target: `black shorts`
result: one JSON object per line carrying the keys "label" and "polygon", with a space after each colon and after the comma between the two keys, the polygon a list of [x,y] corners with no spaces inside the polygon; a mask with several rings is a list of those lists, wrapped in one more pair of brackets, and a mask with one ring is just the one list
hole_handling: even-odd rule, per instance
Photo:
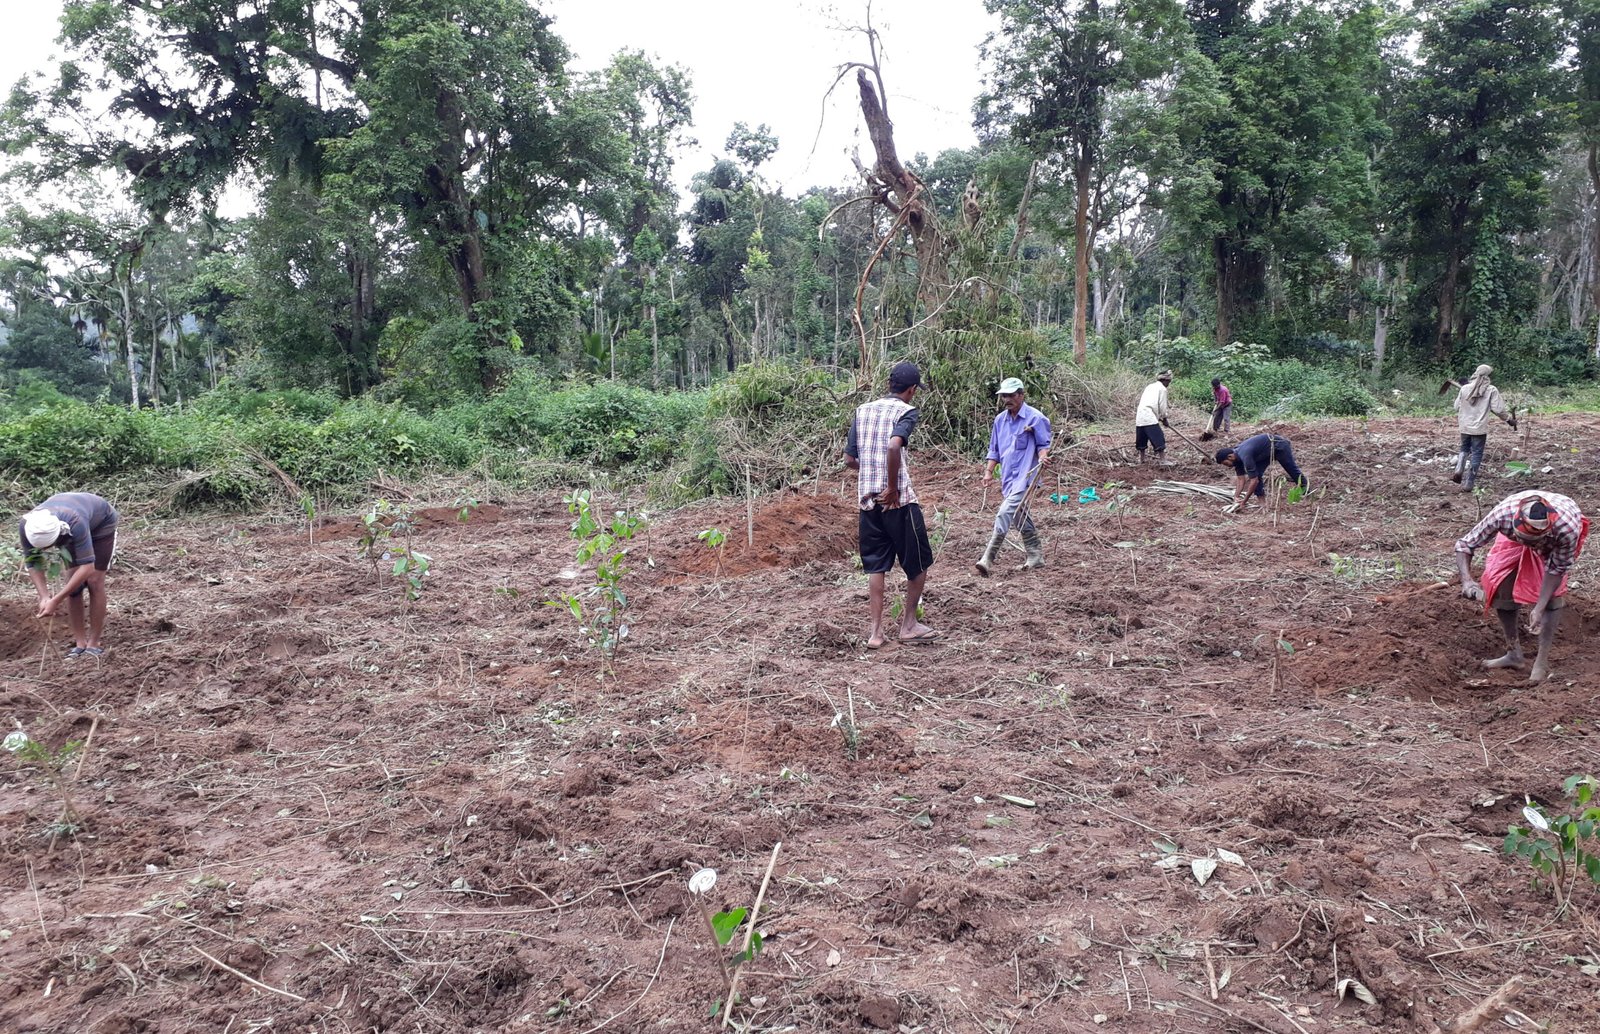
{"label": "black shorts", "polygon": [[934,559],[922,512],[918,504],[910,503],[889,510],[875,504],[872,509],[860,511],[858,523],[859,547],[863,569],[868,574],[889,573],[897,560],[908,578],[915,579],[930,567]]}
{"label": "black shorts", "polygon": [[1136,447],[1137,451],[1143,452],[1147,446],[1153,447],[1156,452],[1164,452],[1166,445],[1164,433],[1160,425],[1141,425],[1136,428]]}
{"label": "black shorts", "polygon": [[[93,567],[97,571],[103,572],[108,570],[114,560],[116,544],[116,531],[114,526],[107,533],[92,540],[94,555]],[[78,589],[71,593],[73,597],[80,596],[86,589],[88,585],[80,585]]]}

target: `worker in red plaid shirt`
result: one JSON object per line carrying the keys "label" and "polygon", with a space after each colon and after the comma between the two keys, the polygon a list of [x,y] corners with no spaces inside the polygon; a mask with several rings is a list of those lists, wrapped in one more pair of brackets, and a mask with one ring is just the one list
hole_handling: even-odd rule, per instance
{"label": "worker in red plaid shirt", "polygon": [[[1529,681],[1539,683],[1549,676],[1549,649],[1565,605],[1566,575],[1580,555],[1590,524],[1575,502],[1562,494],[1532,490],[1512,494],[1493,508],[1469,533],[1454,543],[1463,597],[1483,601],[1498,614],[1508,650],[1503,656],[1483,661],[1485,668],[1520,669],[1526,662],[1520,645],[1517,618],[1519,605],[1529,605],[1528,631],[1539,637],[1538,651]],[[1492,540],[1494,544],[1486,560],[1481,584],[1471,576],[1472,554]]]}

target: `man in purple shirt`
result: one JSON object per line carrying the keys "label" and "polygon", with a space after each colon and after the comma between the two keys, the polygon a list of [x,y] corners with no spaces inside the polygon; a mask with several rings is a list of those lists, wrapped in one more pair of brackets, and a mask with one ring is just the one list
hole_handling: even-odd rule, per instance
{"label": "man in purple shirt", "polygon": [[992,536],[982,557],[975,564],[978,574],[989,576],[1007,534],[1014,523],[1019,525],[1028,558],[1019,569],[1028,570],[1043,566],[1042,542],[1031,516],[1022,506],[1039,470],[1049,462],[1049,449],[1052,441],[1051,426],[1048,418],[1024,402],[1024,383],[1014,376],[1001,382],[997,395],[1004,406],[993,422],[988,452],[983,469],[983,480],[991,480],[998,471],[1004,498],[996,515]]}
{"label": "man in purple shirt", "polygon": [[[101,641],[107,610],[105,573],[114,559],[118,513],[107,500],[89,493],[57,493],[21,518],[18,525],[25,565],[39,596],[38,617],[52,616],[63,600],[67,601],[69,618],[76,644],[67,654],[69,659],[101,656],[104,652]],[[50,594],[43,551],[58,547],[67,554],[70,573],[59,593]],[[90,594],[87,628],[83,595],[86,590]]]}

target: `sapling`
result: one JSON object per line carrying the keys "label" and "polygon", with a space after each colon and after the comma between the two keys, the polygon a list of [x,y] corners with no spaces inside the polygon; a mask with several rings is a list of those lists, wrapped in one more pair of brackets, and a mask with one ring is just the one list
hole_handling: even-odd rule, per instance
{"label": "sapling", "polygon": [[315,500],[310,494],[302,494],[299,501],[307,523],[308,545],[314,545],[314,539],[315,519],[317,511]]}
{"label": "sapling", "polygon": [[79,813],[66,786],[63,770],[77,755],[83,745],[82,740],[70,740],[55,749],[32,738],[20,730],[15,730],[6,736],[0,746],[14,755],[21,764],[36,767],[59,796],[62,804],[61,816],[53,826],[52,845],[56,835],[75,833],[80,828]]}
{"label": "sapling", "polygon": [[726,537],[723,531],[715,527],[705,529],[698,533],[697,538],[708,548],[714,551],[716,565],[715,570],[715,577],[719,580],[723,570],[723,549]]}
{"label": "sapling", "polygon": [[457,509],[457,521],[464,523],[469,521],[481,504],[480,500],[466,493],[458,494],[452,506]]}
{"label": "sapling", "polygon": [[1512,825],[1503,843],[1505,853],[1524,858],[1536,871],[1535,884],[1542,877],[1549,882],[1557,902],[1557,916],[1565,915],[1569,907],[1572,889],[1580,873],[1596,885],[1600,885],[1600,808],[1591,803],[1600,783],[1593,775],[1573,775],[1564,780],[1563,789],[1575,806],[1573,814],[1551,817],[1543,807],[1530,801],[1523,811],[1527,826]]}
{"label": "sapling", "polygon": [[357,542],[358,552],[372,563],[375,580],[378,575],[378,563],[392,561],[391,574],[405,584],[407,601],[415,601],[421,598],[425,578],[431,566],[431,557],[412,548],[412,535],[415,529],[415,517],[410,507],[393,505],[386,499],[379,499],[362,518],[363,531]]}
{"label": "sapling", "polygon": [[[737,991],[741,966],[757,958],[765,941],[755,924],[782,845],[780,841],[774,845],[767,869],[753,906],[749,909],[741,907],[712,913],[705,900],[715,886],[718,875],[714,869],[703,868],[690,877],[689,888],[714,940],[713,948],[724,980],[725,996],[712,1003],[708,1014],[713,1018],[722,1015],[724,1028],[728,1025],[733,1007],[737,1004]],[[746,931],[744,941],[739,951],[730,958],[724,949],[731,943],[742,925]]]}
{"label": "sapling", "polygon": [[600,651],[608,673],[614,673],[615,659],[630,631],[626,616],[628,600],[623,584],[628,569],[626,562],[630,542],[643,525],[642,520],[624,510],[615,511],[610,522],[605,522],[594,513],[588,491],[579,490],[563,498],[575,518],[570,535],[579,542],[574,554],[580,566],[594,560],[594,583],[582,593],[566,593],[546,604],[566,608],[590,644]]}

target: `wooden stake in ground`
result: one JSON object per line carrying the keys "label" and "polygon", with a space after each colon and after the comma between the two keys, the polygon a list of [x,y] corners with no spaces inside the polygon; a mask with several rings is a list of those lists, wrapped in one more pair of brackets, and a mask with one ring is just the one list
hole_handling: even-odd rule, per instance
{"label": "wooden stake in ground", "polygon": [[747,548],[753,549],[753,493],[750,464],[745,463],[745,474],[747,497]]}

